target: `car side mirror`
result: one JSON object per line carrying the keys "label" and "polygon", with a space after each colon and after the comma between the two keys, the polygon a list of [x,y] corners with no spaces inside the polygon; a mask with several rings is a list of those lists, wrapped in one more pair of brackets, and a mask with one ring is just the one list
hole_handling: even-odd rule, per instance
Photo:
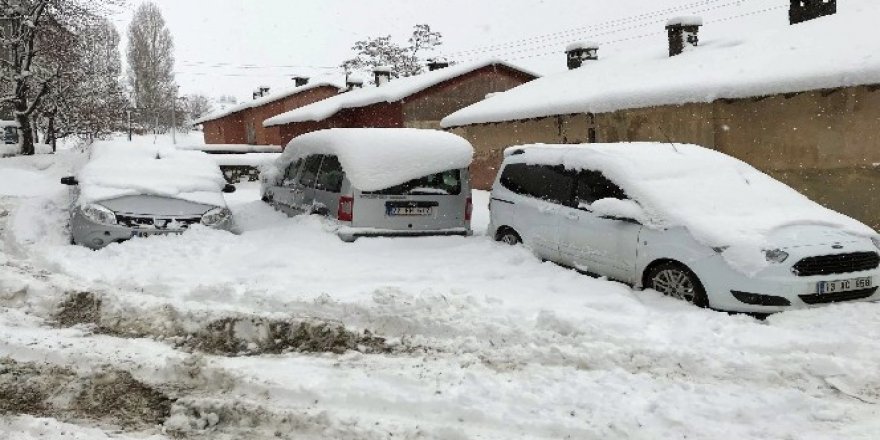
{"label": "car side mirror", "polygon": [[79,184],[78,180],[73,176],[69,176],[67,177],[63,177],[60,182],[61,184],[69,186],[75,186]]}
{"label": "car side mirror", "polygon": [[223,193],[232,194],[230,193],[235,193],[237,189],[234,185],[230,184],[227,184],[223,189]]}

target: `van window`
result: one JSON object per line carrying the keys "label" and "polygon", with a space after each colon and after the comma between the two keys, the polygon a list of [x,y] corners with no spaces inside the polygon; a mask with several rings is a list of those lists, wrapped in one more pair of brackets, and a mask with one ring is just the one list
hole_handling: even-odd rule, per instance
{"label": "van window", "polygon": [[341,164],[336,156],[325,156],[321,168],[320,173],[317,179],[316,189],[334,193],[338,193],[341,191],[344,178],[344,173]]}
{"label": "van window", "polygon": [[518,194],[532,197],[558,204],[570,204],[574,183],[574,173],[566,170],[561,166],[552,166],[517,164],[510,164],[505,167],[500,180],[502,186]]}
{"label": "van window", "polygon": [[308,157],[305,161],[299,177],[299,184],[308,188],[314,186],[319,171],[323,156],[319,155],[314,155]]}
{"label": "van window", "polygon": [[608,198],[621,199],[627,199],[625,191],[605,177],[601,172],[585,170],[579,173],[575,193],[575,198],[578,205],[582,204],[591,204],[596,201]]}
{"label": "van window", "polygon": [[363,194],[394,195],[460,195],[462,191],[462,187],[461,174],[460,170],[452,170],[435,174],[412,180],[403,184],[383,190],[372,192],[366,192]]}
{"label": "van window", "polygon": [[295,182],[295,180],[303,164],[303,160],[299,159],[290,165],[287,169],[285,173],[284,180],[284,185],[289,185]]}

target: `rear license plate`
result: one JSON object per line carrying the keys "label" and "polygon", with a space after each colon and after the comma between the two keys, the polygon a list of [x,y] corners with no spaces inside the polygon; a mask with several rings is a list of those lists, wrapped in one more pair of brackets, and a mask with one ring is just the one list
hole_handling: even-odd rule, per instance
{"label": "rear license plate", "polygon": [[870,276],[869,277],[861,278],[823,282],[818,283],[818,294],[828,294],[864,290],[874,287],[873,280]]}
{"label": "rear license plate", "polygon": [[433,213],[433,208],[427,207],[390,207],[386,209],[389,216],[431,216]]}
{"label": "rear license plate", "polygon": [[154,236],[171,236],[182,235],[183,231],[140,231],[134,230],[136,231],[132,231],[132,238],[144,238]]}

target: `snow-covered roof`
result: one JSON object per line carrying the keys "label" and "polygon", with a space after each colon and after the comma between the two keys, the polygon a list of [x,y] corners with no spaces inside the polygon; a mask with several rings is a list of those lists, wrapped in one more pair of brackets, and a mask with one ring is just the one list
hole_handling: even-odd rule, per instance
{"label": "snow-covered roof", "polygon": [[314,121],[320,121],[328,118],[344,109],[362,107],[383,102],[396,102],[434,86],[472,72],[489,66],[498,65],[522,72],[535,77],[538,75],[515,65],[497,60],[485,60],[485,61],[461,64],[409,77],[400,78],[378,87],[367,87],[346,93],[296,109],[269,119],[263,123],[267,127],[297,122]]}
{"label": "snow-covered roof", "polygon": [[507,121],[576,113],[604,113],[623,109],[691,103],[705,103],[724,98],[731,99],[880,83],[880,34],[877,30],[877,19],[880,15],[880,3],[873,0],[849,0],[840,5],[838,14],[791,26],[780,14],[778,27],[763,30],[759,27],[727,27],[717,24],[727,30],[723,35],[712,34],[712,22],[703,28],[699,47],[675,57],[669,57],[664,37],[658,36],[643,47],[630,45],[620,52],[604,51],[603,58],[579,69],[543,77],[449,115],[441,123],[446,128],[473,124]]}
{"label": "snow-covered roof", "polygon": [[238,104],[213,113],[193,122],[193,125],[197,125],[223,118],[230,115],[249,109],[258,107],[278,101],[311,90],[322,87],[333,87],[337,89],[342,90],[345,86],[333,81],[321,81],[286,89],[278,93],[275,93],[268,96]]}
{"label": "snow-covered roof", "polygon": [[592,41],[583,41],[572,43],[566,46],[566,52],[569,52],[577,50],[591,50],[598,49],[600,46],[598,42]]}
{"label": "snow-covered roof", "polygon": [[282,153],[282,146],[272,145],[260,145],[238,144],[193,144],[191,145],[178,145],[177,149],[181,150],[196,151],[202,151],[211,154],[229,154],[252,153]]}
{"label": "snow-covered roof", "polygon": [[702,17],[698,16],[679,16],[671,18],[667,22],[667,26],[703,26],[704,23]]}
{"label": "snow-covered roof", "polygon": [[81,169],[77,176],[80,190],[79,204],[87,204],[132,195],[151,195],[169,197],[217,206],[225,206],[225,201],[221,191],[227,183],[217,163],[206,153],[194,151],[182,151],[166,147],[121,145],[110,143],[98,143],[93,146],[92,155],[89,162]]}
{"label": "snow-covered roof", "polygon": [[736,256],[740,267],[757,267],[766,262],[762,251],[776,248],[773,242],[774,234],[787,227],[813,225],[836,227],[855,235],[870,236],[876,233],[860,222],[821,206],[789,187],[739,160],[716,151],[694,145],[651,143],[621,143],[615,144],[555,145],[533,145],[508,149],[506,155],[510,155],[512,150],[522,149],[523,153],[516,160],[532,164],[564,165],[567,169],[599,171],[623,189],[629,197],[641,205],[648,226],[661,228],[684,227],[700,242],[710,247],[727,248]]}
{"label": "snow-covered roof", "polygon": [[318,131],[300,136],[290,142],[281,158],[276,163],[275,172],[285,169],[297,159],[313,154],[325,154],[337,156],[348,178],[354,186],[363,191],[376,191],[402,184],[414,179],[449,170],[469,168],[475,152],[469,142],[454,134],[436,130],[393,128],[342,128]]}

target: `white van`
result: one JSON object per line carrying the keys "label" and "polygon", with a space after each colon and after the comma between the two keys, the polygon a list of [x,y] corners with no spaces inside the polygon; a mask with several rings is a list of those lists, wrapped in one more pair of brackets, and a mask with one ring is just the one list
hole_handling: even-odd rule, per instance
{"label": "white van", "polygon": [[877,287],[880,280],[880,236],[866,225],[822,207],[787,186],[732,157],[694,145],[636,143],[570,146],[536,145],[509,149],[492,191],[490,235],[509,244],[524,243],[543,259],[640,287],[647,288],[706,307],[730,311],[767,313],[836,302],[878,300]]}
{"label": "white van", "polygon": [[281,158],[263,173],[263,200],[289,215],[318,214],[326,216],[338,222],[337,234],[345,241],[353,241],[359,237],[378,236],[472,235],[471,220],[472,204],[469,167],[473,159],[473,148],[467,141],[455,135],[439,131],[408,129],[331,129],[303,135],[291,141]]}

